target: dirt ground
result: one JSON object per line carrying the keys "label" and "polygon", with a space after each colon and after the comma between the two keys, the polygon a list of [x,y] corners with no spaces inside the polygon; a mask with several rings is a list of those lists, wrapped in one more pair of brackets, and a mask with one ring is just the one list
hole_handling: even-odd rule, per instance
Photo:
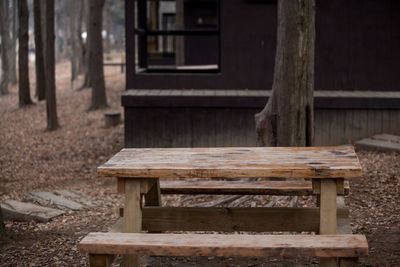
{"label": "dirt ground", "polygon": [[[96,177],[96,168],[123,147],[123,125],[104,129],[103,110],[89,112],[91,89],[73,90],[69,80],[69,64],[65,62],[57,65],[57,97],[58,115],[61,128],[53,132],[46,132],[46,111],[45,102],[37,102],[33,105],[23,108],[18,108],[17,86],[10,88],[10,94],[0,97],[0,202],[9,199],[23,200],[28,193],[34,191],[53,191],[59,189],[73,189],[83,192],[99,202],[99,207],[83,211],[69,212],[46,223],[5,221],[7,234],[0,242],[0,266],[87,266],[87,255],[79,252],[76,246],[80,239],[90,231],[105,231],[118,219],[117,210],[123,201],[117,193],[114,179],[100,179]],[[364,172],[363,179],[351,181],[351,193],[346,201],[350,208],[353,232],[367,235],[370,248],[370,255],[360,260],[362,266],[400,266],[400,155],[395,153],[358,152]],[[279,259],[251,259],[184,257],[145,257],[142,266],[312,266],[318,264],[316,259],[301,259],[294,261],[287,261]],[[105,67],[106,75],[107,93],[110,109],[123,111],[120,105],[120,96],[125,87],[125,76],[118,67]],[[210,197],[190,198],[183,196],[171,196],[163,199],[164,205],[190,205],[210,200]],[[255,196],[241,205],[262,206],[269,199]],[[309,199],[300,199],[300,203],[308,203]],[[35,85],[34,81],[30,84],[32,93]],[[31,80],[35,80],[32,73]]]}

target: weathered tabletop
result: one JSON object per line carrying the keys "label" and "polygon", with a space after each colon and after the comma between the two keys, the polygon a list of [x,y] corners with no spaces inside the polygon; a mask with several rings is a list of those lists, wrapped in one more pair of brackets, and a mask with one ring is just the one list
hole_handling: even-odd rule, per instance
{"label": "weathered tabletop", "polygon": [[145,178],[239,178],[244,177],[253,178],[359,178],[362,174],[360,163],[352,146],[337,146],[335,147],[230,147],[208,148],[161,148],[123,149],[104,164],[98,168],[98,175],[102,177]]}

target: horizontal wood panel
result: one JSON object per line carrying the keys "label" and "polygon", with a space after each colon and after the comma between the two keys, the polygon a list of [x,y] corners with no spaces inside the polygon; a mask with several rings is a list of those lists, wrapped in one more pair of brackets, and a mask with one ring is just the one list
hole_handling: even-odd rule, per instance
{"label": "horizontal wood panel", "polygon": [[124,233],[91,233],[80,242],[79,247],[82,251],[95,254],[131,254],[148,255],[171,256],[211,256],[234,257],[297,257],[301,255],[305,257],[354,257],[363,256],[368,254],[368,246],[365,236],[361,235],[232,235],[210,234],[158,234]]}
{"label": "horizontal wood panel", "polygon": [[[143,207],[143,222],[142,229],[152,231],[222,231],[226,232],[241,231],[264,232],[284,231],[301,232],[319,232],[319,208],[246,208],[204,207]],[[349,212],[346,208],[338,209],[337,216],[342,219],[348,218]]]}
{"label": "horizontal wood panel", "polygon": [[[262,109],[265,105],[268,99],[271,94],[271,90],[243,90],[238,89],[234,90],[189,89],[174,90],[168,89],[161,90],[151,89],[132,89],[124,92],[122,96],[122,105],[125,107],[148,107],[146,108],[155,107],[185,107],[194,108],[198,107],[221,108],[257,108]],[[314,92],[314,109],[400,109],[400,92],[364,91],[327,91],[319,90]]]}
{"label": "horizontal wood panel", "polygon": [[[312,183],[309,181],[216,181],[212,180],[208,181],[192,181],[188,180],[174,181],[165,180],[160,182],[161,192],[163,194],[219,194],[248,195],[298,195],[296,196],[305,195],[313,195]],[[349,194],[349,181],[344,181],[344,194]]]}
{"label": "horizontal wood panel", "polygon": [[227,147],[213,148],[185,148],[123,149],[104,164],[98,168],[98,176],[105,176],[136,178],[235,178],[352,178],[359,178],[362,174],[360,165],[352,146],[339,146],[337,147],[250,147],[241,147],[231,148]]}

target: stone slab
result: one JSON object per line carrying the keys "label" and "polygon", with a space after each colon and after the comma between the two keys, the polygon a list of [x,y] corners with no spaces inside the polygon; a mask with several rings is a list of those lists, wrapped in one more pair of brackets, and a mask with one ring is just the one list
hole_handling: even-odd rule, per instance
{"label": "stone slab", "polygon": [[89,197],[86,195],[85,195],[78,191],[74,190],[56,190],[55,192],[56,194],[72,200],[84,205],[84,206],[91,207],[95,207],[99,205]]}
{"label": "stone slab", "polygon": [[378,135],[371,138],[367,138],[357,141],[355,144],[357,150],[368,150],[372,151],[391,152],[400,152],[400,142],[396,142],[397,138],[398,137],[394,136],[393,135],[391,139],[389,135]]}
{"label": "stone slab", "polygon": [[1,209],[5,220],[20,221],[30,221],[34,220],[40,222],[48,222],[53,218],[60,215],[64,214],[65,212],[61,210],[45,207],[40,206],[30,203],[22,202],[14,200],[7,200],[1,204]]}
{"label": "stone slab", "polygon": [[372,138],[372,139],[384,141],[395,143],[399,143],[400,145],[400,136],[393,135],[387,134],[377,134],[379,135],[374,135]]}
{"label": "stone slab", "polygon": [[57,208],[64,209],[68,209],[76,211],[84,209],[84,206],[74,201],[66,199],[49,192],[32,192],[28,194],[26,198],[28,201],[37,202],[42,205],[47,206],[56,206]]}

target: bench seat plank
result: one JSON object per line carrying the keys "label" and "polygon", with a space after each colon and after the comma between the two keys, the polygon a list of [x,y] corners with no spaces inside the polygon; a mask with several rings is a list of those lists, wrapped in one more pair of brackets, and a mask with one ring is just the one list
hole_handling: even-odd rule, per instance
{"label": "bench seat plank", "polygon": [[[283,195],[292,196],[313,195],[312,183],[309,181],[191,181],[183,180],[177,181],[166,180],[160,181],[161,193],[164,194],[223,194],[230,195],[228,194],[239,195]],[[349,195],[349,181],[344,181],[344,194]]]}
{"label": "bench seat plank", "polygon": [[368,247],[366,238],[362,235],[233,235],[211,234],[158,234],[136,233],[90,233],[78,244],[81,251],[93,254],[120,254],[124,255],[129,254],[169,256],[210,256],[233,257],[297,257],[301,256],[306,257],[356,257],[363,256],[368,254]]}
{"label": "bench seat plank", "polygon": [[104,164],[98,168],[98,176],[104,176],[135,178],[315,178],[319,179],[326,178],[359,178],[362,174],[360,164],[352,146],[337,146],[335,147],[229,147],[207,148],[133,148],[123,149]]}

